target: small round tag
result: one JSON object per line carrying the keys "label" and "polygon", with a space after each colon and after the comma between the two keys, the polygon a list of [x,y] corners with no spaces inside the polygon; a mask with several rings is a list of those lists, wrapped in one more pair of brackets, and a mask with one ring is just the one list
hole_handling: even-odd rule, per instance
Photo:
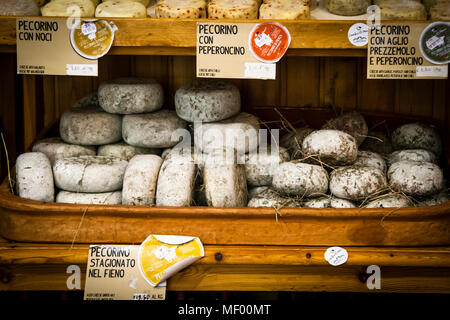
{"label": "small round tag", "polygon": [[326,250],[326,251],[324,255],[325,259],[330,265],[334,266],[338,266],[346,263],[348,259],[348,253],[344,248],[338,247],[331,247]]}

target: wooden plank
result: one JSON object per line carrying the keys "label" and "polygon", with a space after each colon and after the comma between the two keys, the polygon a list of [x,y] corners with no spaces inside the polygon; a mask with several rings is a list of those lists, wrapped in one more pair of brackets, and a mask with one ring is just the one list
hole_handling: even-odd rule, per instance
{"label": "wooden plank", "polygon": [[37,134],[36,119],[36,111],[37,107],[36,98],[36,80],[37,76],[31,75],[22,75],[23,91],[23,113],[24,121],[23,119],[24,137],[24,148],[27,149],[31,146]]}
{"label": "wooden plank", "polygon": [[320,105],[320,98],[319,94],[320,82],[320,66],[319,59],[315,58],[301,57],[288,57],[286,61],[286,70],[282,70],[282,78],[284,82],[281,88],[286,89],[286,97],[281,101],[281,105],[292,106],[316,106]]}

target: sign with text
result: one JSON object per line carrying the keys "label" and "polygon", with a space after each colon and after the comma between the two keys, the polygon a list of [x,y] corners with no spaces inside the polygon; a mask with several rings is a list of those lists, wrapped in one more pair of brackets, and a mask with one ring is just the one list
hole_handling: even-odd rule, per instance
{"label": "sign with text", "polygon": [[[368,58],[367,63],[367,79],[438,79],[447,78],[448,74],[448,64],[436,64],[431,62],[425,58],[420,45],[424,31],[430,25],[426,23],[416,23],[412,24],[404,23],[398,23],[394,24],[383,24],[378,26],[374,26],[369,29]],[[439,49],[447,50],[443,41],[435,45],[440,47]]]}
{"label": "sign with text", "polygon": [[[283,56],[289,45],[290,41],[290,37],[288,31],[282,26],[276,23],[255,24],[253,23],[198,23],[197,24],[197,77],[210,78],[237,78],[260,79],[276,79],[276,62]],[[275,58],[269,62],[265,57]],[[255,37],[251,37],[254,33]]]}
{"label": "sign with text", "polygon": [[70,41],[70,37],[71,29],[67,18],[59,19],[56,18],[52,20],[40,18],[18,18],[16,21],[17,65],[17,73],[22,74],[45,75],[67,75],[98,76],[98,65],[97,60],[87,59],[78,54],[73,48]]}

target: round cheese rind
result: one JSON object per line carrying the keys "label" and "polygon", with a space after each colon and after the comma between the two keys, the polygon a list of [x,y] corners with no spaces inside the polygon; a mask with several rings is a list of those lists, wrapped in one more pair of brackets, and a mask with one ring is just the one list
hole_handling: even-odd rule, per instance
{"label": "round cheese rind", "polygon": [[157,155],[161,154],[161,149],[149,148],[144,148],[132,146],[122,142],[118,143],[105,145],[100,146],[97,151],[97,155],[102,156],[106,156],[119,158],[128,161],[136,155],[141,154],[153,154]]}
{"label": "round cheese rind", "polygon": [[165,148],[172,147],[179,143],[182,137],[178,134],[182,130],[186,130],[187,123],[176,115],[175,111],[169,110],[159,110],[159,111],[145,114],[125,115],[123,119],[122,135],[125,142],[133,146],[151,148]]}
{"label": "round cheese rind", "polygon": [[383,172],[386,172],[387,167],[386,162],[382,156],[377,153],[368,151],[358,151],[357,158],[355,162],[354,161],[354,165],[368,167],[374,167],[379,169]]}
{"label": "round cheese rind", "polygon": [[156,4],[155,9],[155,13],[156,17],[161,18],[206,18],[206,0],[159,0]]}
{"label": "round cheese rind", "polygon": [[193,122],[197,121],[206,122],[211,122],[223,120],[232,117],[240,112],[241,106],[240,94],[238,88],[229,82],[213,80],[211,81],[200,81],[182,87],[177,90],[175,96],[175,103],[176,111],[179,117],[187,121]]}
{"label": "round cheese rind", "polygon": [[122,204],[127,205],[153,206],[155,203],[155,197],[158,175],[162,162],[161,157],[154,155],[137,155],[131,159],[125,172],[122,193]]}
{"label": "round cheese rind", "polygon": [[431,151],[438,156],[442,153],[442,142],[440,136],[436,130],[436,129],[430,126],[419,123],[409,123],[411,124],[406,124],[394,130],[391,137],[392,142],[392,146],[394,150],[412,149],[423,149]]}
{"label": "round cheese rind", "polygon": [[60,133],[61,137],[65,142],[82,145],[100,145],[112,143],[120,141],[122,137],[122,117],[115,114],[110,114],[97,107],[86,107],[82,108],[74,108],[63,113],[60,120]]}
{"label": "round cheese rind", "polygon": [[76,192],[60,191],[56,197],[56,202],[60,203],[83,204],[91,204],[114,205],[120,205],[122,202],[122,192],[120,191],[101,193],[82,193]]}
{"label": "round cheese rind", "polygon": [[366,122],[364,118],[360,113],[354,112],[350,112],[338,117],[332,119],[328,121],[321,129],[330,129],[339,130],[347,133],[351,135],[356,139],[358,146],[365,140],[368,133],[368,127]]}
{"label": "round cheese rind", "polygon": [[259,11],[259,19],[292,19],[296,20],[301,19],[310,19],[310,8],[301,1],[281,0],[266,0],[261,4]]}
{"label": "round cheese rind", "polygon": [[248,185],[253,187],[260,186],[269,186],[272,184],[273,174],[276,169],[280,163],[290,160],[290,156],[286,148],[280,147],[278,149],[274,148],[272,149],[268,147],[266,152],[259,151],[248,154],[246,158],[245,166],[247,181]]}
{"label": "round cheese rind", "polygon": [[254,0],[211,0],[208,4],[208,18],[215,19],[257,19],[258,15],[258,2]]}
{"label": "round cheese rind", "polygon": [[395,194],[393,195],[389,195],[376,200],[370,202],[366,205],[363,207],[368,208],[383,208],[402,207],[406,207],[413,206],[413,204],[410,199],[403,195],[399,194]]}
{"label": "round cheese rind", "polygon": [[405,193],[405,194],[413,196],[428,196],[436,193],[440,191],[445,187],[442,169],[435,164],[429,162],[404,160],[395,163],[391,165],[388,171],[389,186],[396,191]]}
{"label": "round cheese rind", "polygon": [[55,1],[51,1],[41,8],[42,16],[57,16],[68,17],[72,16],[81,17],[94,17],[95,8],[93,4],[90,0],[59,0]]}
{"label": "round cheese rind", "polygon": [[141,78],[121,78],[101,83],[98,89],[98,98],[100,106],[107,112],[121,114],[131,114],[153,112],[162,108],[163,104],[164,95],[162,86],[153,79]]}
{"label": "round cheese rind", "polygon": [[437,163],[437,159],[434,153],[428,150],[420,149],[411,149],[407,150],[401,150],[393,152],[389,154],[387,159],[389,166],[396,162],[407,160],[416,161],[422,161],[434,163]]}
{"label": "round cheese rind", "polygon": [[31,0],[20,0],[22,1],[14,0],[4,0],[0,2],[0,16],[39,16],[40,12],[39,8],[35,1]]}
{"label": "round cheese rind", "polygon": [[84,146],[65,143],[62,139],[58,137],[48,138],[37,141],[33,146],[32,149],[33,152],[41,152],[45,154],[49,159],[52,166],[56,160],[65,158],[70,157],[75,157],[83,155],[87,155],[96,156],[96,148],[92,146]]}
{"label": "round cheese rind", "polygon": [[351,200],[362,200],[377,192],[386,188],[387,184],[385,173],[380,170],[380,169],[372,167],[350,166],[342,167],[336,169],[331,172],[329,186],[331,194],[339,198]]}
{"label": "round cheese rind", "polygon": [[40,152],[29,152],[20,155],[16,161],[16,189],[19,196],[23,198],[46,202],[50,202],[54,201],[54,182],[51,164],[49,160],[45,154]]}
{"label": "round cheese rind", "polygon": [[312,208],[356,208],[355,204],[348,200],[336,198],[335,197],[325,196],[327,197],[322,197],[315,199],[308,200],[306,203],[304,203],[303,207]]}
{"label": "round cheese rind", "polygon": [[81,156],[77,157],[66,158],[57,160],[53,166],[54,177],[56,186],[62,190],[76,192],[97,193],[110,192],[122,189],[123,178],[128,162],[118,158],[98,156]]}
{"label": "round cheese rind", "polygon": [[142,3],[130,1],[116,0],[104,2],[98,5],[95,10],[95,17],[129,17],[142,18],[147,16],[146,7]]}
{"label": "round cheese rind", "polygon": [[326,0],[325,2],[327,10],[331,13],[338,15],[348,16],[352,16],[359,15],[366,13],[367,8],[371,5],[371,0]]}
{"label": "round cheese rind", "polygon": [[427,20],[427,13],[425,7],[419,2],[412,0],[385,0],[379,5],[381,12],[381,20]]}
{"label": "round cheese rind", "polygon": [[76,101],[76,102],[73,106],[73,108],[80,108],[92,106],[96,106],[99,107],[98,94],[97,92],[93,92],[83,97]]}
{"label": "round cheese rind", "polygon": [[280,196],[278,193],[271,189],[267,189],[254,197],[250,199],[247,205],[249,207],[269,207],[279,209],[285,207],[299,207],[299,203],[296,200]]}
{"label": "round cheese rind", "polygon": [[446,2],[438,3],[430,8],[429,12],[430,14],[430,19],[435,20],[450,20],[450,1],[448,0]]}

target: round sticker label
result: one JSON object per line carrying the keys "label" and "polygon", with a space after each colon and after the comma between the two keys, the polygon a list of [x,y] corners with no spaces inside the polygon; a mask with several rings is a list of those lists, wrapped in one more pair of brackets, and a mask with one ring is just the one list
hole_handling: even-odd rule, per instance
{"label": "round sticker label", "polygon": [[423,56],[430,62],[436,64],[446,64],[450,62],[450,22],[435,22],[426,27],[422,33],[420,39],[420,49]]}
{"label": "round sticker label", "polygon": [[325,259],[330,265],[334,266],[338,266],[343,264],[347,262],[348,258],[348,253],[344,248],[338,247],[331,247],[326,250],[326,251],[324,255]]}
{"label": "round sticker label", "polygon": [[289,32],[285,27],[278,23],[272,22],[257,24],[250,33],[249,38],[249,47],[254,57],[260,61],[268,63],[274,63],[280,60],[286,52],[290,44],[291,40]]}
{"label": "round sticker label", "polygon": [[366,24],[362,23],[355,23],[349,28],[348,33],[348,38],[350,42],[351,43],[355,46],[364,46],[368,44],[368,27]]}

